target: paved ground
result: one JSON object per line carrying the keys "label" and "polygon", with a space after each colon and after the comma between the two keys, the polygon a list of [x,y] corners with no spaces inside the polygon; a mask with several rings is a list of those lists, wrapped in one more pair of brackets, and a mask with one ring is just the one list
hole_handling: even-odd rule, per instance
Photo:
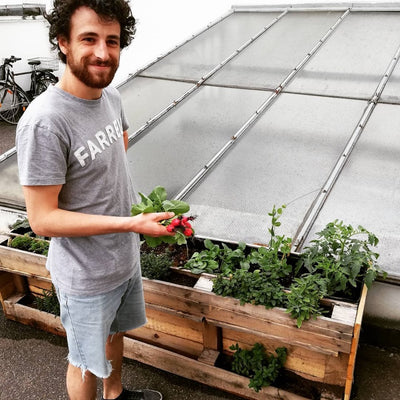
{"label": "paved ground", "polygon": [[15,125],[11,125],[0,120],[0,155],[15,146],[15,131],[16,127]]}
{"label": "paved ground", "polygon": [[[6,319],[0,309],[0,400],[67,400],[64,384],[67,350],[65,339]],[[385,349],[362,343],[358,351],[352,400],[400,400],[400,348],[394,349]],[[131,360],[125,359],[124,364],[123,382],[128,387],[150,387],[160,390],[164,395],[164,400],[239,400],[238,397],[223,392],[142,364]],[[99,399],[101,393],[99,384]]]}

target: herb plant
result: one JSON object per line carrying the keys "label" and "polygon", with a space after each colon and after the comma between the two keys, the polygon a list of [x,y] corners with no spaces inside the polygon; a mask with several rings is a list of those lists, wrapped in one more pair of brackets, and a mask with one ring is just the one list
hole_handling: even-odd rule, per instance
{"label": "herb plant", "polygon": [[143,276],[149,279],[154,279],[163,280],[170,275],[170,267],[172,264],[172,259],[168,253],[160,254],[156,254],[153,252],[146,253],[141,253],[141,264],[142,276]]}
{"label": "herb plant", "polygon": [[218,245],[214,244],[208,238],[204,242],[205,250],[198,252],[194,252],[192,256],[188,262],[184,266],[185,269],[190,269],[193,273],[197,274],[206,273],[219,273],[219,258],[221,251],[220,247]]}
{"label": "herb plant", "polygon": [[350,225],[346,225],[341,221],[336,220],[327,224],[322,231],[317,233],[318,238],[311,241],[309,246],[305,248],[300,260],[301,264],[311,273],[318,273],[327,279],[328,283],[327,290],[328,296],[338,292],[348,292],[351,287],[357,287],[357,284],[364,283],[369,289],[379,273],[385,278],[387,274],[378,266],[377,261],[379,255],[370,248],[377,246],[379,241],[376,236],[361,226],[355,228]]}
{"label": "herb plant", "polygon": [[51,290],[43,290],[43,295],[39,296],[35,296],[35,300],[34,303],[35,303],[38,310],[50,313],[54,315],[59,316],[60,314],[60,307],[58,299],[55,291],[53,287]]}
{"label": "herb plant", "polygon": [[259,343],[255,343],[252,349],[248,350],[241,349],[238,344],[233,345],[229,348],[234,351],[232,366],[232,371],[246,377],[250,378],[249,387],[258,392],[264,387],[269,386],[276,380],[282,367],[285,364],[287,355],[287,349],[283,347],[280,347],[276,349],[277,356],[272,355],[267,355],[266,351],[263,345]]}
{"label": "herb plant", "polygon": [[47,256],[49,248],[49,244],[46,240],[30,237],[29,234],[26,234],[22,236],[17,236],[13,238],[9,242],[9,247],[15,248]]}
{"label": "herb plant", "polygon": [[326,294],[327,279],[322,277],[320,274],[309,274],[299,278],[295,278],[290,287],[290,291],[286,294],[287,298],[286,305],[287,311],[297,322],[297,327],[300,328],[303,322],[311,318],[315,318],[324,312],[320,305],[320,301]]}
{"label": "herb plant", "polygon": [[233,273],[236,269],[241,268],[248,269],[249,265],[244,251],[246,247],[246,243],[239,243],[236,249],[233,249],[222,242],[222,248],[217,244],[212,243],[210,239],[205,239],[204,243],[205,249],[199,252],[194,252],[192,256],[184,266],[184,268],[190,270],[196,274],[206,273],[217,274],[221,273],[225,276]]}
{"label": "herb plant", "polygon": [[[327,225],[310,244],[300,257],[297,267],[293,268],[287,261],[290,252],[292,240],[276,234],[276,230],[281,224],[279,219],[285,206],[278,208],[274,206],[271,212],[270,238],[268,247],[253,248],[245,257],[246,249],[243,245],[234,262],[225,271],[216,267],[217,261],[220,266],[224,255],[219,246],[208,243],[206,251],[196,254],[198,261],[200,257],[209,265],[214,266],[206,272],[219,273],[214,280],[213,292],[219,295],[233,297],[239,299],[241,304],[250,303],[257,305],[263,305],[267,308],[276,307],[284,307],[297,322],[299,328],[305,320],[317,317],[324,312],[320,305],[320,299],[339,293],[350,295],[351,291],[365,283],[369,289],[378,274],[387,275],[377,264],[378,254],[371,249],[379,243],[377,237],[361,226],[356,229],[337,220]],[[288,290],[284,290],[284,282]],[[187,265],[191,265],[191,259]],[[197,271],[202,272],[200,267]]]}
{"label": "herb plant", "polygon": [[284,288],[277,280],[270,280],[269,278],[264,272],[257,270],[250,272],[244,269],[238,269],[226,279],[222,274],[218,275],[214,281],[213,292],[218,295],[235,297],[240,300],[240,304],[250,303],[256,305],[263,305],[267,308],[282,307],[285,299]]}

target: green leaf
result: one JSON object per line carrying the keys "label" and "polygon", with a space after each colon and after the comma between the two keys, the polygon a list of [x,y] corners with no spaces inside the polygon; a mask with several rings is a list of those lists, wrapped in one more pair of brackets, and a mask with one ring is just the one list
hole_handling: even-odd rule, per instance
{"label": "green leaf", "polygon": [[160,186],[156,186],[150,194],[149,197],[152,201],[160,203],[160,204],[167,199],[167,194],[166,189]]}
{"label": "green leaf", "polygon": [[162,202],[163,211],[174,212],[176,216],[181,215],[189,211],[190,207],[188,203],[182,201],[176,200],[166,200]]}
{"label": "green leaf", "polygon": [[148,246],[153,248],[156,247],[162,243],[162,241],[161,237],[152,237],[144,235],[144,238]]}
{"label": "green leaf", "polygon": [[154,212],[153,205],[148,205],[144,203],[138,203],[140,204],[136,204],[132,205],[131,211],[131,215],[134,216],[143,213],[147,213]]}

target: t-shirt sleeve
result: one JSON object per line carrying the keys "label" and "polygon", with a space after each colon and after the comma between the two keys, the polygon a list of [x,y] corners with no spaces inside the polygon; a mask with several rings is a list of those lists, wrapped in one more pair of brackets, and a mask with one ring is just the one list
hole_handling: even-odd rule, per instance
{"label": "t-shirt sleeve", "polygon": [[129,127],[129,123],[128,121],[125,113],[123,107],[121,107],[121,118],[123,131],[127,131]]}
{"label": "t-shirt sleeve", "polygon": [[25,125],[17,128],[16,143],[17,155],[20,184],[26,186],[55,185],[64,184],[66,180],[66,175],[68,160],[67,148],[64,143],[55,133],[44,127],[37,125]]}

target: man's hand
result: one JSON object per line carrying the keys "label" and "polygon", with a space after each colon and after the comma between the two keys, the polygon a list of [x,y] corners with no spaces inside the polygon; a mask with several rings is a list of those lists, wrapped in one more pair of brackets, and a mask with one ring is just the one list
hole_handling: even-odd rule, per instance
{"label": "man's hand", "polygon": [[160,222],[174,217],[175,214],[171,212],[162,212],[158,213],[145,213],[139,214],[131,218],[134,220],[135,227],[134,231],[138,233],[153,237],[166,236],[174,236],[175,232],[168,232],[165,225],[164,227]]}

